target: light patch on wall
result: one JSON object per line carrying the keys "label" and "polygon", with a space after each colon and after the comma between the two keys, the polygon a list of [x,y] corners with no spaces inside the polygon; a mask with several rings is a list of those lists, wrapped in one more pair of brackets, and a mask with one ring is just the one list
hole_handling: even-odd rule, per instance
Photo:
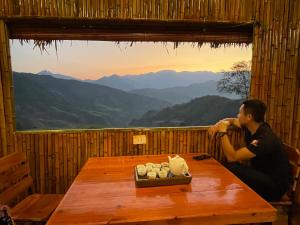
{"label": "light patch on wall", "polygon": [[133,143],[134,145],[141,144],[146,144],[146,135],[134,135],[133,138]]}

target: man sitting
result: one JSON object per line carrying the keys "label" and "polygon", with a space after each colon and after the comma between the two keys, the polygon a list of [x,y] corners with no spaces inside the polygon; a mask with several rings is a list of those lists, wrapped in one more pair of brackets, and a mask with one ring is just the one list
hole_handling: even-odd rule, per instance
{"label": "man sitting", "polygon": [[[228,118],[220,121],[209,129],[209,135],[212,137],[216,135],[220,137],[223,150],[228,162],[225,166],[245,183],[266,200],[270,201],[279,200],[287,191],[289,183],[289,162],[281,141],[275,134],[270,127],[264,120],[266,109],[266,105],[262,102],[258,100],[246,100],[241,106],[239,110],[238,118]],[[246,147],[236,150],[234,148],[230,142],[226,132],[229,125],[234,125],[245,130],[245,137]],[[238,163],[244,160],[250,160],[250,166]]]}

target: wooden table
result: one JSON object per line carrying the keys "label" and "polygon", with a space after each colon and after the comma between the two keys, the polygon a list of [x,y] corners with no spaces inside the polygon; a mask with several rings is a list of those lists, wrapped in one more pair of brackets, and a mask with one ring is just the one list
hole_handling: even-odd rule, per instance
{"label": "wooden table", "polygon": [[274,221],[276,217],[276,210],[230,172],[214,159],[196,161],[191,158],[195,154],[180,155],[185,158],[190,168],[190,172],[193,177],[191,184],[145,188],[136,188],[133,174],[134,166],[139,163],[167,161],[167,155],[94,158],[89,159],[65,195],[62,201],[49,220],[47,225],[65,225],[116,224],[187,224],[191,225],[196,224],[226,224],[253,223]]}

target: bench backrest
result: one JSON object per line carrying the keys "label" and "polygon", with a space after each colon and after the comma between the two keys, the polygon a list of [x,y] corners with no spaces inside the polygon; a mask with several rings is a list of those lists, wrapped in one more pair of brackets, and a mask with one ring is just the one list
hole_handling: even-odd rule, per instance
{"label": "bench backrest", "polygon": [[8,204],[17,198],[17,196],[23,193],[29,189],[32,185],[33,181],[30,175],[30,170],[28,162],[24,153],[20,152],[16,152],[11,154],[4,157],[0,158],[0,204]]}

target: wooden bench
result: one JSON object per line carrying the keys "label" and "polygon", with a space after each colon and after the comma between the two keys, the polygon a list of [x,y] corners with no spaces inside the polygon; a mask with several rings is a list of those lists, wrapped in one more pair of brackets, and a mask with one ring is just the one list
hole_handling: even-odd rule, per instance
{"label": "wooden bench", "polygon": [[296,199],[298,195],[300,186],[300,182],[299,178],[300,174],[300,151],[296,148],[293,147],[286,144],[284,144],[284,147],[288,155],[289,161],[291,166],[292,178],[291,182],[290,187],[287,194],[283,196],[283,198],[279,201],[275,202],[271,202],[272,205],[276,207],[280,206],[286,208],[288,213],[288,225],[292,225],[292,219],[294,206],[296,202]]}
{"label": "wooden bench", "polygon": [[[0,204],[6,204],[12,207],[12,202],[21,194],[26,193],[26,191],[32,192],[32,188],[33,180],[30,174],[30,170],[28,162],[24,153],[20,152],[16,152],[11,154],[0,159]],[[11,209],[11,213],[13,218],[15,222],[32,222],[45,223],[51,214],[55,209],[57,207],[63,196],[64,195],[52,194],[31,194]]]}

